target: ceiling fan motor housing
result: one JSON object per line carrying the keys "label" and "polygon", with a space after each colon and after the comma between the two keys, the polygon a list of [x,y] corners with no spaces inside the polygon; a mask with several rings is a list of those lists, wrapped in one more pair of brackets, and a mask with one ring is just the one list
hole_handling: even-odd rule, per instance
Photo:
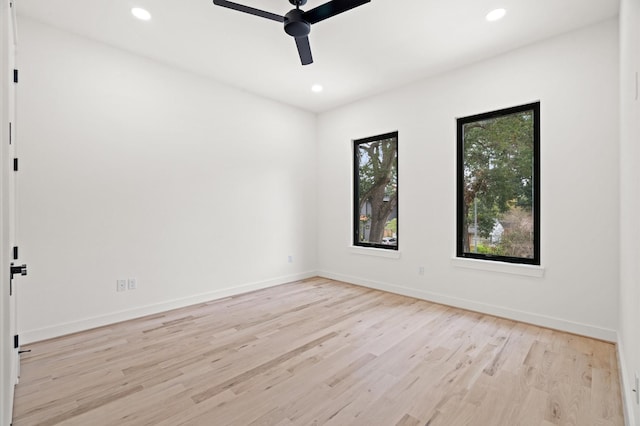
{"label": "ceiling fan motor housing", "polygon": [[290,11],[285,15],[284,28],[285,32],[291,36],[298,38],[307,36],[310,32],[311,25],[307,21],[303,19],[303,14],[304,12],[299,9],[294,9]]}

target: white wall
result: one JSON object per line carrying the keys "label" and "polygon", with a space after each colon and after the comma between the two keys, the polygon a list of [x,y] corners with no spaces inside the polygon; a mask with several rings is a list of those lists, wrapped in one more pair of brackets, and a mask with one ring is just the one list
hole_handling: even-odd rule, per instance
{"label": "white wall", "polygon": [[[618,296],[618,65],[617,20],[613,20],[540,43],[323,114],[318,123],[318,267],[322,275],[454,305],[611,340],[616,339]],[[455,251],[455,222],[456,118],[526,103],[541,100],[541,254],[544,277],[535,277],[463,268],[451,264]],[[399,260],[350,252],[352,189],[351,140],[399,130]],[[426,267],[424,277],[417,274],[420,266]]]}
{"label": "white wall", "polygon": [[620,8],[620,193],[621,200],[620,241],[621,264],[620,283],[620,309],[619,350],[624,391],[627,397],[625,401],[628,415],[632,420],[628,424],[640,424],[640,411],[635,399],[637,395],[632,392],[634,385],[634,373],[640,373],[640,334],[638,330],[640,323],[640,222],[638,218],[640,210],[640,103],[638,99],[637,74],[640,70],[640,0],[622,0]]}
{"label": "white wall", "polygon": [[[315,224],[315,116],[128,53],[21,18],[18,61],[21,75],[19,99],[20,174],[19,189],[19,243],[30,274],[22,281],[19,303],[19,326],[24,343],[131,317],[313,275],[316,257]],[[137,277],[138,289],[116,294],[116,278]]]}

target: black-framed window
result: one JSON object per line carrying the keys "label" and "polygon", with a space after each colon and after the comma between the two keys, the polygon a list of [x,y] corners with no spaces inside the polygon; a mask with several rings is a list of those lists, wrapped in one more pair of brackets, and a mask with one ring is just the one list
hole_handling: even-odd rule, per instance
{"label": "black-framed window", "polygon": [[470,258],[527,264],[540,265],[540,102],[524,105],[457,119],[457,257]]}
{"label": "black-framed window", "polygon": [[357,246],[375,247],[396,250],[398,249],[398,131],[353,141],[354,179],[353,224],[354,230],[353,244]]}

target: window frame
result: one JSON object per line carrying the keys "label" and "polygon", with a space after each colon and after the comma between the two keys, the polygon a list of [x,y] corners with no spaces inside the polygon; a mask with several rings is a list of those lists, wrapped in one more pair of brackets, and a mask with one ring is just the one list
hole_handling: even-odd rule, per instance
{"label": "window frame", "polygon": [[[540,179],[540,101],[460,118],[457,119],[457,144],[456,175],[457,180],[456,209],[456,258],[462,258],[530,265],[541,265],[540,254]],[[533,258],[529,258],[465,252],[463,243],[465,222],[464,207],[464,137],[463,130],[465,124],[510,115],[526,111],[533,111],[533,232]]]}
{"label": "window frame", "polygon": [[398,131],[394,131],[378,135],[352,141],[353,180],[353,195],[352,200],[353,206],[352,211],[353,221],[352,246],[357,247],[372,248],[399,251],[399,184],[397,185],[396,190],[398,201],[396,205],[397,220],[396,225],[396,245],[388,245],[379,243],[359,242],[360,232],[359,187],[359,180],[360,176],[359,172],[360,166],[358,152],[358,145],[387,139],[395,138],[396,148],[396,166],[397,180],[399,183],[399,144]]}

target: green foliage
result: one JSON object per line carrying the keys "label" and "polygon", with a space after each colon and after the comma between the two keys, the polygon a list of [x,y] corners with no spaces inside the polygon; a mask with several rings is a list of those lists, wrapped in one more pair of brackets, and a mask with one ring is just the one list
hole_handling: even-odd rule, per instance
{"label": "green foliage", "polygon": [[[533,158],[534,146],[533,111],[527,111],[465,124],[463,129],[464,147],[464,197],[467,227],[472,226],[477,218],[479,236],[487,239],[498,219],[516,207],[524,211],[532,212],[533,194]],[[507,250],[503,248],[507,255],[513,255]],[[477,208],[477,217],[473,208]]]}
{"label": "green foliage", "polygon": [[504,255],[504,250],[499,246],[487,245],[480,243],[477,246],[477,253],[481,254],[498,255]]}
{"label": "green foliage", "polygon": [[394,218],[386,223],[385,230],[389,231],[395,235],[397,234],[397,218]]}

